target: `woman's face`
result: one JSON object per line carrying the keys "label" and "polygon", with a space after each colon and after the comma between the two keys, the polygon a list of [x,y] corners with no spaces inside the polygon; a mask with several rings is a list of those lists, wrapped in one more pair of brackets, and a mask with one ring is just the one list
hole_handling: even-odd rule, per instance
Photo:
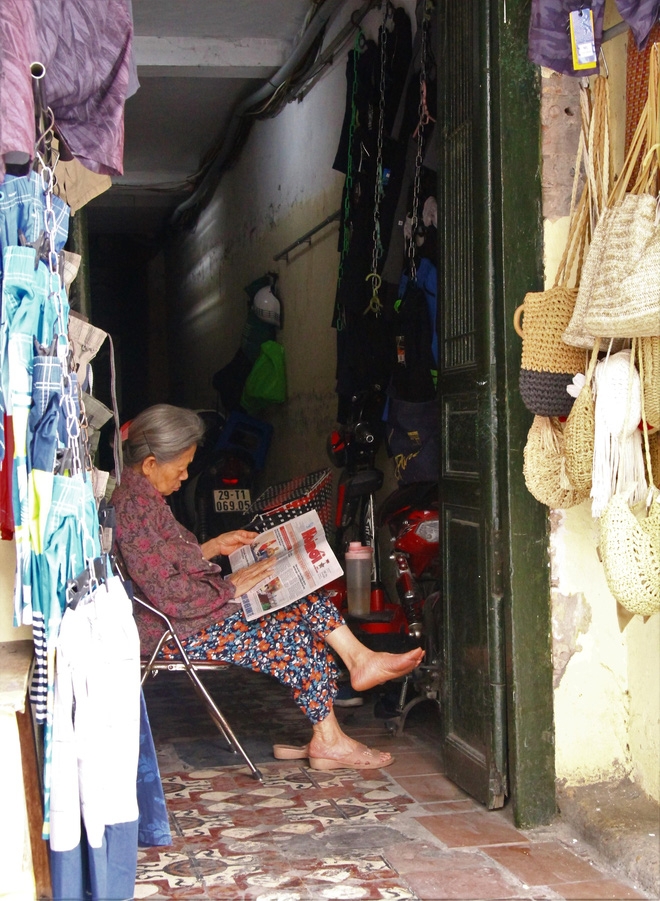
{"label": "woman's face", "polygon": [[158,492],[164,496],[168,496],[180,488],[182,481],[188,478],[187,469],[193,458],[196,450],[196,445],[193,445],[173,460],[165,463],[158,463],[153,455],[148,457],[141,464],[143,473]]}

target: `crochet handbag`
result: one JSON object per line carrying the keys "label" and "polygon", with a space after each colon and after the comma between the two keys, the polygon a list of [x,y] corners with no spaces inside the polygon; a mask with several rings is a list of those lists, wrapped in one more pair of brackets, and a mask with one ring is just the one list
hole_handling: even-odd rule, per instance
{"label": "crochet handbag", "polygon": [[659,101],[660,47],[655,45],[650,55],[648,96],[619,179],[608,201],[608,208],[595,229],[594,239],[585,265],[577,303],[585,306],[584,329],[593,336],[626,338],[659,335],[660,330],[660,215],[657,198],[660,181],[660,118]]}
{"label": "crochet handbag", "polygon": [[614,495],[600,519],[600,551],[609,590],[618,602],[630,612],[647,616],[660,611],[660,493],[656,493],[647,514],[638,519],[623,495]]}
{"label": "crochet handbag", "polygon": [[[639,504],[643,509],[638,512],[629,505],[626,487],[610,499],[600,519],[600,552],[609,589],[617,601],[630,612],[647,616],[660,611],[660,493],[654,484],[648,429],[646,424],[643,393],[640,391],[645,456],[649,485],[645,504]],[[631,356],[633,362],[637,349],[634,341]],[[639,365],[643,378],[643,363],[640,358]]]}
{"label": "crochet handbag", "polygon": [[564,452],[566,473],[571,484],[576,490],[588,492],[591,488],[594,451],[595,426],[594,401],[592,382],[594,370],[598,360],[599,341],[595,343],[585,381],[567,418],[564,428]]}
{"label": "crochet handbag", "polygon": [[519,388],[524,405],[537,416],[567,416],[575,400],[566,390],[576,373],[583,371],[585,362],[584,352],[578,348],[569,346],[561,338],[572,316],[577,294],[576,287],[568,287],[567,283],[576,260],[579,272],[587,240],[588,218],[588,192],[586,186],[569,225],[569,237],[557,274],[554,286],[545,291],[528,293],[514,315],[513,326],[522,339],[522,350]]}
{"label": "crochet handbag", "polygon": [[523,473],[528,490],[539,502],[553,509],[566,509],[579,503],[588,497],[589,490],[578,490],[572,487],[568,479],[565,469],[563,427],[558,419],[536,415],[531,426],[524,451]]}

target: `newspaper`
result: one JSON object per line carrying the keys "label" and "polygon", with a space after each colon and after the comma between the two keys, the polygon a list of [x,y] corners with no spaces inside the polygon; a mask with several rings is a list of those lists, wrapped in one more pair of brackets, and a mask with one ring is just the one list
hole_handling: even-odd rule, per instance
{"label": "newspaper", "polygon": [[264,581],[240,597],[246,619],[250,621],[294,602],[318,588],[342,575],[343,571],[327,541],[318,513],[312,510],[258,535],[252,544],[243,546],[228,557],[233,572],[269,556],[275,559],[274,570]]}

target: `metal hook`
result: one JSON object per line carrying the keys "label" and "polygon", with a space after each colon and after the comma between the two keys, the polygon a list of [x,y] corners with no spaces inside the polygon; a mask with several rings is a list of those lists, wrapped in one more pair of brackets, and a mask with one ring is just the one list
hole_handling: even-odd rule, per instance
{"label": "metal hook", "polygon": [[372,285],[373,291],[372,296],[367,306],[363,312],[363,316],[370,312],[374,313],[374,315],[379,316],[382,309],[382,304],[378,292],[382,282],[381,276],[377,272],[372,272],[366,276],[366,281],[372,280]]}
{"label": "metal hook", "polygon": [[609,79],[609,71],[606,59],[603,48],[601,43],[601,46],[599,50],[599,54],[602,58],[602,60],[605,72],[605,77]]}

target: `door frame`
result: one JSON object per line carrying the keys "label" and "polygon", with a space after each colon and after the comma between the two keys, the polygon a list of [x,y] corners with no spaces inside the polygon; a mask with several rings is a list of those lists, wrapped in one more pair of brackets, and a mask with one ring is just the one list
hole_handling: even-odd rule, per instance
{"label": "door frame", "polygon": [[508,760],[514,817],[517,826],[529,827],[548,822],[556,813],[548,510],[527,491],[523,475],[523,451],[532,417],[523,404],[519,393],[520,341],[512,325],[514,312],[528,291],[537,291],[543,288],[543,231],[541,187],[540,70],[527,59],[530,0],[492,0],[490,22],[490,60],[492,75],[492,217],[494,260],[494,382],[497,386],[498,434],[497,476],[500,486],[504,593],[505,599]]}

